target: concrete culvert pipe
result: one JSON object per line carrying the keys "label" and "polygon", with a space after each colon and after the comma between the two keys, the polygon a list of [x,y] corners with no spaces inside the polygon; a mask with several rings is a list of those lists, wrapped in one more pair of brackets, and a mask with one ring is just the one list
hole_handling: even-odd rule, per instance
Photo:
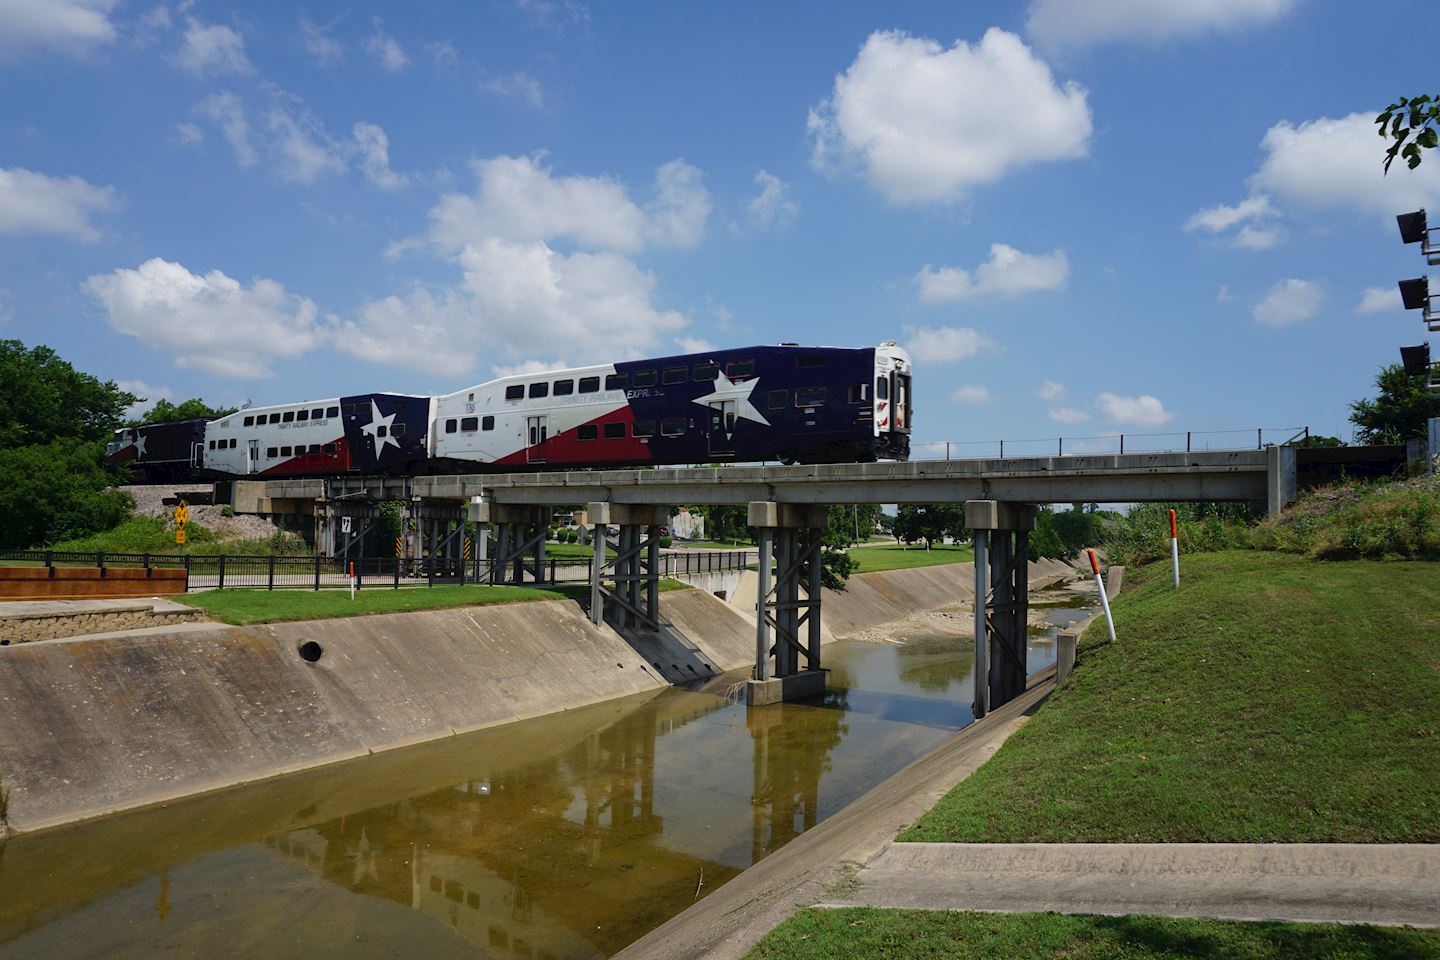
{"label": "concrete culvert pipe", "polygon": [[298,647],[299,654],[304,661],[311,663],[315,663],[320,660],[324,652],[322,646],[317,642],[313,640],[307,640]]}

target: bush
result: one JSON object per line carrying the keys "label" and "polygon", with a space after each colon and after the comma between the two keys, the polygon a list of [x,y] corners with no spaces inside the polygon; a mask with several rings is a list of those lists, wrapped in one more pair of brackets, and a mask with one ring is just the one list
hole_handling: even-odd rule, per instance
{"label": "bush", "polygon": [[661,548],[668,548],[672,546],[673,541],[672,537],[668,535],[660,536],[658,542]]}
{"label": "bush", "polygon": [[1103,543],[1110,562],[1134,565],[1162,559],[1170,556],[1169,510],[1173,507],[1178,515],[1181,553],[1205,552],[1256,547],[1249,519],[1249,508],[1243,504],[1198,503],[1194,504],[1135,504],[1126,515],[1111,522],[1104,532]]}
{"label": "bush", "polygon": [[221,516],[227,518],[232,518],[235,514],[233,507],[227,504],[221,507]]}
{"label": "bush", "polygon": [[1258,548],[1305,554],[1320,559],[1440,559],[1440,478],[1422,478],[1411,481],[1343,484],[1308,492],[1280,517],[1263,522],[1256,529],[1254,539]]}
{"label": "bush", "polygon": [[57,440],[50,443],[0,450],[0,548],[18,549],[47,547],[66,540],[84,537],[116,526],[134,510],[134,499],[127,493],[110,487],[111,477],[101,464],[103,444],[81,440]]}
{"label": "bush", "polygon": [[557,540],[557,530],[553,527],[548,527],[546,531],[546,541],[553,541]]}

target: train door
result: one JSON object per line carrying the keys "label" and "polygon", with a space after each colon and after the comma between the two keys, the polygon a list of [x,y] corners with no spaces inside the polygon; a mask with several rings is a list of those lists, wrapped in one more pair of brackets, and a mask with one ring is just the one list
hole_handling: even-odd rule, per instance
{"label": "train door", "polygon": [[548,438],[548,416],[544,415],[527,416],[527,447],[526,452],[527,462],[538,463],[545,462],[545,454],[541,447]]}
{"label": "train door", "polygon": [[734,456],[735,448],[733,436],[738,412],[738,400],[718,400],[709,402],[709,453],[714,456]]}
{"label": "train door", "polygon": [[199,469],[204,466],[204,452],[205,446],[203,442],[192,442],[190,461],[191,468]]}
{"label": "train door", "polygon": [[258,439],[251,439],[248,443],[246,458],[246,474],[255,474],[259,472],[260,452]]}

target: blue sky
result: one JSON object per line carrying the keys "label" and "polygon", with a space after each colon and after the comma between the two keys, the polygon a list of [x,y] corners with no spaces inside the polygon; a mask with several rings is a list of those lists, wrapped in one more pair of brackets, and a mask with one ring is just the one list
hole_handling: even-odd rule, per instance
{"label": "blue sky", "polygon": [[1434,22],[1427,4],[1310,0],[1034,0],[1028,3],[601,4],[562,0],[320,5],[0,0],[0,336],[51,345],[80,367],[159,398],[264,403],[378,389],[446,393],[503,371],[777,341],[863,345],[896,338],[916,354],[916,440],[951,442],[1304,425],[1348,438],[1347,402],[1368,394],[1376,370],[1425,334],[1417,315],[1400,310],[1394,281],[1425,272],[1416,248],[1401,246],[1392,215],[1425,204],[1440,210],[1440,159],[1382,178],[1372,115],[1397,96],[1433,90],[1433,63],[1416,51]]}

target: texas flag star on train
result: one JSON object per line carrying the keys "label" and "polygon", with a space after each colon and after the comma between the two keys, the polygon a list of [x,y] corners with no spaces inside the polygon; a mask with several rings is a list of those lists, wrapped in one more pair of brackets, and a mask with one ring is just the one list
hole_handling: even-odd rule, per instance
{"label": "texas flag star on train", "polygon": [[807,347],[794,344],[748,347],[504,377],[441,396],[378,393],[250,408],[213,420],[124,428],[109,447],[111,463],[130,462],[139,479],[157,482],[193,478],[321,476],[349,473],[433,473],[738,462],[826,463],[908,459],[910,443],[912,362],[907,352],[890,340],[874,348]]}

